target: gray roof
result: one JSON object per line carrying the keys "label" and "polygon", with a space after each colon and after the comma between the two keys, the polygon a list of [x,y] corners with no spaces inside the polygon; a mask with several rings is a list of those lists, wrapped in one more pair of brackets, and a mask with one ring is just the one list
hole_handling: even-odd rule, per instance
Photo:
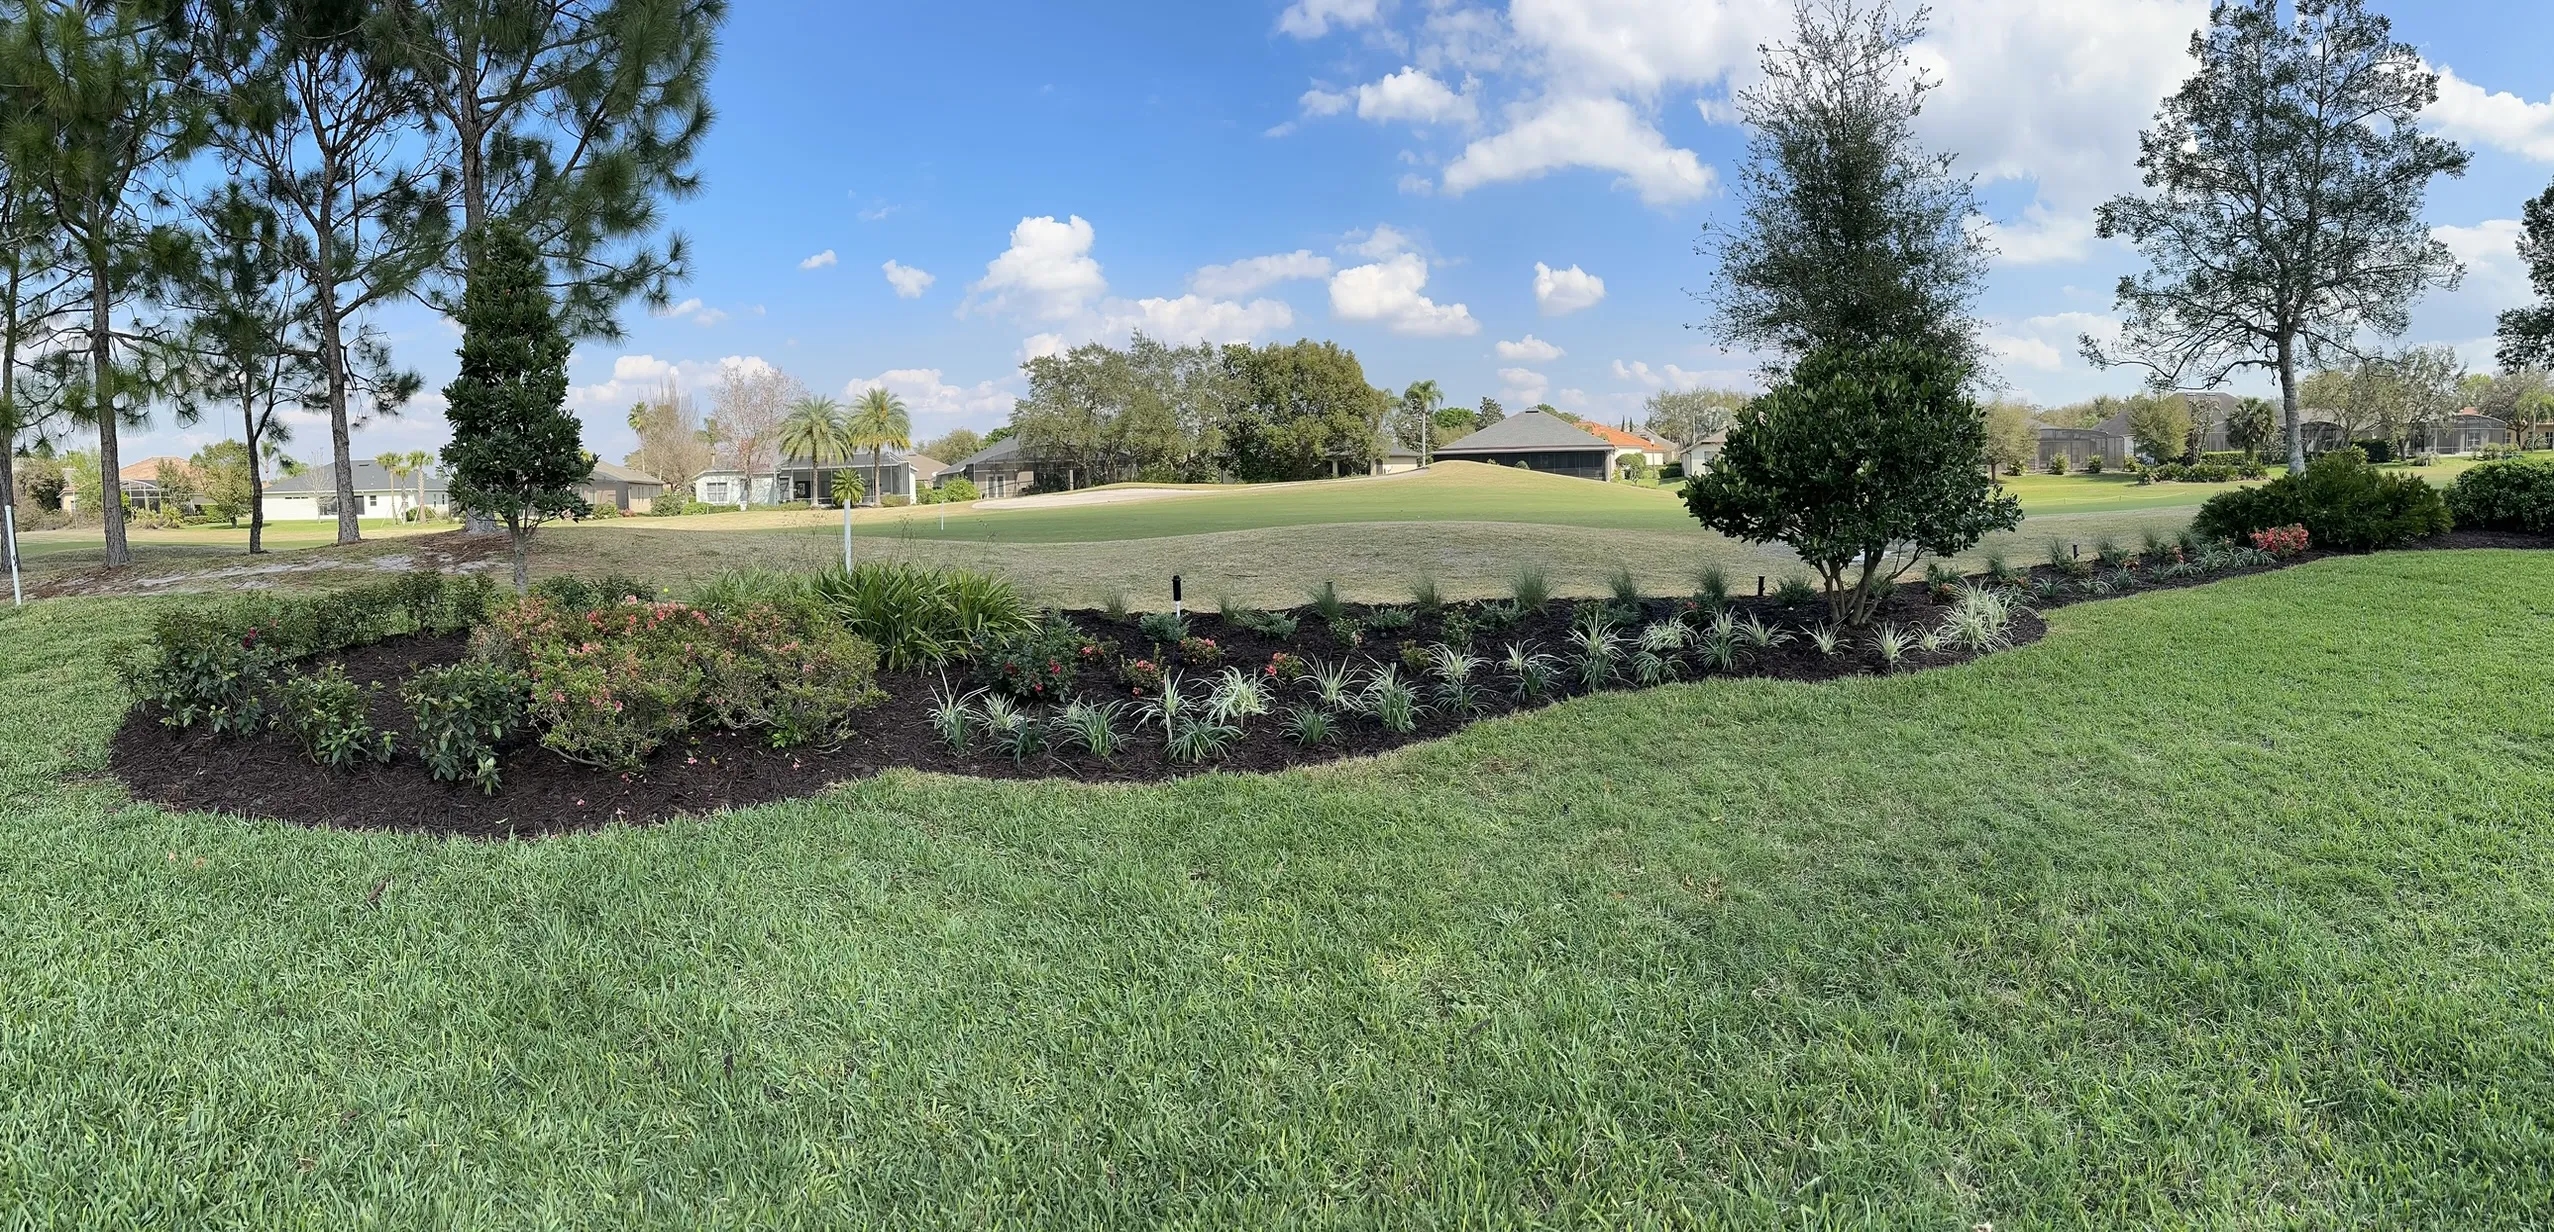
{"label": "gray roof", "polygon": [[[300,475],[280,478],[265,486],[264,491],[269,496],[332,495],[337,491],[333,463],[309,467]],[[387,469],[372,461],[360,460],[353,462],[353,490],[358,493],[375,492],[416,492],[419,477],[413,473],[395,480]],[[446,484],[439,474],[430,473],[426,478],[426,488],[430,491],[441,490]]]}
{"label": "gray roof", "polygon": [[1613,450],[1615,446],[1562,418],[1535,411],[1525,411],[1500,420],[1476,432],[1435,450],[1438,457],[1467,453],[1540,452],[1590,450]]}
{"label": "gray roof", "polygon": [[[936,462],[908,450],[886,447],[878,459],[878,464],[884,466],[899,465],[913,459],[918,466],[925,463],[937,466]],[[866,468],[872,464],[871,451],[865,447],[854,452],[848,460],[829,458],[819,469],[850,467]],[[804,456],[782,457],[777,464],[778,469],[802,470],[811,468],[809,460]]]}
{"label": "gray roof", "polygon": [[986,447],[954,464],[951,469],[959,470],[986,463],[1008,459],[1020,454],[1021,438],[1015,435]]}
{"label": "gray roof", "polygon": [[664,486],[664,481],[653,476],[625,467],[598,460],[588,482],[610,482],[660,486]]}

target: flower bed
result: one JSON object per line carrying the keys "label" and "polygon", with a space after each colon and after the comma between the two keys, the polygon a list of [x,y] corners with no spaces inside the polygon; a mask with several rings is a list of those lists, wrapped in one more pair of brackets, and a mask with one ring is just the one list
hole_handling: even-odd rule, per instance
{"label": "flower bed", "polygon": [[797,600],[781,580],[705,593],[699,606],[634,599],[634,585],[490,604],[472,632],[410,615],[374,622],[379,637],[294,637],[300,657],[242,646],[270,683],[231,684],[227,644],[185,669],[221,686],[199,701],[146,692],[115,742],[115,768],[139,796],[169,804],[325,824],[471,834],[548,833],[814,794],[828,784],[901,767],[984,777],[1154,781],[1216,769],[1267,770],[1380,752],[1586,693],[1724,676],[1813,680],[1950,665],[2041,635],[2037,609],[2279,567],[2320,556],[2157,539],[2128,552],[2105,542],[2086,560],[2060,549],[2048,563],[1967,580],[1945,574],[1899,587],[1867,630],[1832,629],[1815,597],[1462,603],[1425,609],[1320,602],[1296,611],[1114,617],[1093,611],[991,619],[967,655],[885,671],[835,606]]}

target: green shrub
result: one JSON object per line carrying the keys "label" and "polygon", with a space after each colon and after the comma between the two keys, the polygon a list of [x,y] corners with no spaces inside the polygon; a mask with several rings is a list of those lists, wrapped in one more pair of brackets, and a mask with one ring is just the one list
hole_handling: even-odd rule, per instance
{"label": "green shrub", "polygon": [[592,581],[574,576],[559,576],[542,579],[531,586],[530,591],[572,611],[593,611],[629,602],[652,603],[659,597],[659,588],[650,582],[623,574],[608,573]]}
{"label": "green shrub", "polygon": [[2445,501],[2437,489],[2418,477],[2379,471],[2356,449],[2342,449],[2317,456],[2302,475],[2286,475],[2256,487],[2223,493],[2203,504],[2192,525],[2204,537],[2243,542],[2254,532],[2301,523],[2308,529],[2316,546],[2327,550],[2364,551],[2390,547],[2446,532],[2453,523]]}
{"label": "green shrub", "polygon": [[1794,573],[1781,578],[1772,596],[1776,602],[1785,607],[1800,607],[1816,601],[1819,597],[1817,589],[1809,579],[1802,575]]}
{"label": "green shrub", "polygon": [[2540,534],[2554,533],[2554,459],[2518,460],[2487,461],[2462,473],[2445,498],[2456,525],[2463,528],[2517,531]]}
{"label": "green shrub", "polygon": [[793,748],[840,734],[855,713],[875,704],[885,696],[876,686],[877,650],[817,609],[804,606],[753,606],[707,624],[710,637],[687,648],[687,654],[701,665],[701,707],[716,724],[731,730],[761,732],[774,748]]}
{"label": "green shrub", "polygon": [[436,781],[465,782],[490,795],[500,786],[498,746],[516,731],[522,720],[531,684],[522,674],[489,663],[467,662],[450,667],[423,670],[411,675],[403,693],[413,720],[419,752]]}
{"label": "green shrub", "polygon": [[1416,617],[1410,609],[1386,606],[1373,609],[1365,620],[1366,627],[1378,633],[1397,633],[1407,631],[1415,627]]}
{"label": "green shrub", "polygon": [[1174,645],[1189,637],[1189,627],[1183,616],[1174,613],[1162,612],[1151,612],[1143,615],[1138,622],[1139,631],[1147,640],[1162,646]]}
{"label": "green shrub", "polygon": [[900,508],[909,506],[914,503],[911,497],[903,494],[891,493],[880,497],[880,504],[882,508]]}
{"label": "green shrub", "polygon": [[955,477],[945,481],[936,488],[940,501],[947,503],[971,502],[980,499],[980,491],[972,481],[962,477]]}
{"label": "green shrub", "polygon": [[2383,464],[2395,460],[2395,453],[2392,442],[2383,438],[2365,438],[2352,443],[2368,462]]}
{"label": "green shrub", "polygon": [[864,561],[848,571],[836,565],[814,575],[806,584],[811,595],[833,611],[851,632],[875,645],[886,668],[898,671],[918,670],[968,656],[971,647],[1029,627],[1034,616],[1031,607],[1007,581],[974,571]]}
{"label": "green shrub", "polygon": [[1053,701],[1070,695],[1081,671],[1101,665],[1108,655],[1104,644],[1084,637],[1069,621],[1050,617],[998,637],[985,645],[974,657],[974,677],[987,690],[1018,701]]}
{"label": "green shrub", "polygon": [[342,666],[333,663],[316,672],[292,674],[278,689],[277,707],[280,724],[315,762],[333,769],[345,770],[367,761],[387,762],[392,754],[393,734],[374,728],[369,721],[369,700],[378,687],[368,690],[345,676]]}

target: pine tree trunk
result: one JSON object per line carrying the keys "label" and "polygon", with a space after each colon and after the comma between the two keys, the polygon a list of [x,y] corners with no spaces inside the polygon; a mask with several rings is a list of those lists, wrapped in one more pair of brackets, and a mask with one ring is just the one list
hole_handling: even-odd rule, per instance
{"label": "pine tree trunk", "polygon": [[104,519],[105,563],[108,568],[128,567],[131,559],[120,486],[120,452],[111,386],[112,352],[112,308],[107,274],[101,261],[92,263],[92,314],[90,354],[100,446],[101,513]]}
{"label": "pine tree trunk", "polygon": [[248,551],[251,556],[263,554],[262,533],[264,527],[263,492],[263,465],[253,396],[248,393],[243,381],[242,397],[244,428],[251,479],[251,504]]}
{"label": "pine tree trunk", "polygon": [[2292,474],[2304,473],[2306,462],[2302,431],[2298,386],[2293,350],[2293,340],[2282,337],[2278,347],[2278,365],[2289,450],[2289,469]]}

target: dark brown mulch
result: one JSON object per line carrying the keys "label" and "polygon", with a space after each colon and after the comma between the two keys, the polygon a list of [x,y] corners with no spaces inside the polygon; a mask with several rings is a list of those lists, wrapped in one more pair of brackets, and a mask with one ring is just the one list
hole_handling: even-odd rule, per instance
{"label": "dark brown mulch", "polygon": [[[457,662],[464,650],[460,638],[410,638],[354,650],[341,658],[352,679],[386,686],[375,699],[374,722],[399,734],[400,753],[388,764],[346,773],[319,767],[279,733],[234,740],[167,729],[148,713],[130,714],[112,742],[112,766],[136,797],[175,808],[276,818],[312,825],[474,837],[539,836],[814,795],[830,784],[901,767],[987,778],[1146,783],[1213,771],[1267,771],[1369,755],[1454,733],[1469,722],[1524,710],[1495,687],[1484,690],[1486,711],[1473,719],[1431,713],[1410,735],[1394,735],[1365,720],[1343,720],[1337,743],[1305,751],[1284,738],[1274,715],[1257,720],[1225,757],[1207,767],[1175,766],[1161,757],[1158,733],[1133,731],[1129,749],[1113,759],[1041,755],[1022,763],[991,751],[950,752],[934,737],[926,717],[940,678],[911,673],[881,677],[890,699],[859,717],[850,736],[834,747],[772,750],[751,734],[705,728],[661,751],[642,774],[624,775],[580,767],[526,740],[507,751],[498,795],[435,782],[415,755],[397,685],[413,670]],[[1278,651],[1330,660],[1344,651],[1308,613],[1291,644],[1274,642],[1205,613],[1191,616],[1192,633],[1216,640],[1226,662],[1256,669]],[[1735,676],[1818,682],[1882,670],[1867,645],[1831,659],[1799,638],[1762,653]],[[1510,641],[1561,652],[1574,605],[1558,601],[1509,629],[1480,634],[1475,649],[1493,656]],[[1940,612],[1921,585],[1907,584],[1887,598],[1880,620],[1909,624],[1938,622]],[[1375,637],[1358,653],[1391,661],[1404,643],[1435,644],[1442,620],[1428,616],[1407,632]],[[1785,609],[1768,600],[1742,598],[1736,609],[1795,630],[1824,616],[1819,609]],[[2431,547],[2549,547],[2554,542],[2533,536],[2461,531]],[[1143,641],[1133,622],[1081,611],[1076,622],[1134,653]],[[1915,652],[1902,661],[1900,672],[1956,664],[1971,655]],[[1079,695],[1092,700],[1126,699],[1128,691],[1111,680],[1086,677]],[[2026,610],[2014,620],[2017,645],[2039,640],[2047,626]],[[2179,588],[2237,575],[2142,581],[2136,591]],[[1651,600],[1644,619],[1665,619],[1678,608],[1674,601]],[[2060,607],[2097,596],[2073,593],[2040,604]],[[2273,568],[2321,558],[2313,552]]]}

